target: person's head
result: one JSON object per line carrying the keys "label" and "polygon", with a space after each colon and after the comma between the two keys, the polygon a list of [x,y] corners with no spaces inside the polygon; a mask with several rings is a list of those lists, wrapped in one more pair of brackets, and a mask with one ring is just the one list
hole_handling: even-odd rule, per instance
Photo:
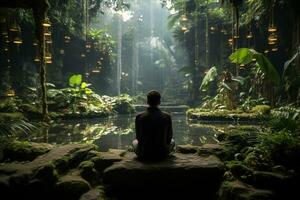
{"label": "person's head", "polygon": [[148,106],[154,107],[158,106],[160,104],[161,96],[159,92],[154,90],[150,91],[147,95],[147,103],[150,105]]}

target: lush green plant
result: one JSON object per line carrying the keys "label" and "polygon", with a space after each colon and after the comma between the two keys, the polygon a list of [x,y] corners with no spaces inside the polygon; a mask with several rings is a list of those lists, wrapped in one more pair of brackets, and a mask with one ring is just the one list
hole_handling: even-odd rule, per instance
{"label": "lush green plant", "polygon": [[218,74],[217,71],[217,69],[214,65],[213,67],[209,69],[209,70],[206,74],[202,81],[200,88],[201,91],[207,91],[210,83],[215,80]]}
{"label": "lush green plant", "polygon": [[300,162],[299,163],[300,149],[300,141],[299,137],[294,135],[290,132],[286,131],[282,131],[269,134],[265,134],[261,136],[261,141],[262,139],[261,145],[260,143],[261,148],[266,149],[275,164],[281,164],[288,167],[294,167],[299,166]]}
{"label": "lush green plant", "polygon": [[239,64],[248,65],[252,63],[265,74],[265,76],[275,84],[278,86],[279,85],[281,81],[280,76],[277,70],[269,60],[267,57],[253,49],[245,48],[240,48],[232,54],[229,57],[232,63]]}
{"label": "lush green plant", "polygon": [[18,133],[23,133],[28,134],[32,131],[36,129],[36,127],[30,123],[23,120],[14,120],[12,121],[0,121],[0,136],[10,136],[14,135]]}

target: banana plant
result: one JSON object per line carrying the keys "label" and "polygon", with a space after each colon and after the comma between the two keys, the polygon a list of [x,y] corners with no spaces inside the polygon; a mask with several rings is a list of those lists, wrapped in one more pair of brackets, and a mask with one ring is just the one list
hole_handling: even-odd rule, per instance
{"label": "banana plant", "polygon": [[279,86],[281,82],[281,79],[279,74],[277,70],[274,66],[269,60],[268,58],[261,53],[258,52],[253,49],[245,48],[240,48],[233,53],[229,56],[229,60],[233,63],[240,65],[242,64],[244,65],[248,65],[252,63],[254,63],[257,68],[261,70],[266,77],[268,79],[273,82],[276,86]]}

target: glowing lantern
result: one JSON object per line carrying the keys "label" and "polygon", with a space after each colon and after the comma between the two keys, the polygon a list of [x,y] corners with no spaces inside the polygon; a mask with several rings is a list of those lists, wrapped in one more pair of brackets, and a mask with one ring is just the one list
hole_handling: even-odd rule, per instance
{"label": "glowing lantern", "polygon": [[23,43],[22,39],[18,37],[16,37],[13,41],[13,43],[18,45]]}
{"label": "glowing lantern", "polygon": [[85,58],[86,56],[83,52],[81,55],[82,58]]}
{"label": "glowing lantern", "polygon": [[272,27],[271,25],[268,29],[268,32],[273,33],[277,31],[277,27],[272,25]]}
{"label": "glowing lantern", "polygon": [[185,32],[189,29],[185,26],[183,26],[181,29],[182,32]]}
{"label": "glowing lantern", "polygon": [[39,56],[37,56],[34,58],[34,62],[40,62],[40,60]]}
{"label": "glowing lantern", "polygon": [[42,25],[45,27],[51,27],[51,23],[49,19],[50,18],[46,18],[43,22]]}
{"label": "glowing lantern", "polygon": [[43,34],[46,36],[51,36],[51,32],[49,31],[47,31]]}
{"label": "glowing lantern", "polygon": [[248,32],[250,33],[245,37],[248,39],[252,39],[253,37],[253,36],[252,32]]}
{"label": "glowing lantern", "polygon": [[188,19],[186,15],[184,13],[181,17],[181,21],[185,22],[189,20]]}
{"label": "glowing lantern", "polygon": [[49,60],[53,58],[52,57],[51,53],[47,52],[45,54],[45,60]]}
{"label": "glowing lantern", "polygon": [[92,73],[100,73],[101,72],[99,68],[96,68],[92,70]]}
{"label": "glowing lantern", "polygon": [[19,30],[19,26],[18,28],[17,24],[13,23],[15,24],[13,24],[9,27],[9,31],[14,32],[18,32]]}
{"label": "glowing lantern", "polygon": [[273,52],[275,52],[279,50],[277,49],[279,48],[275,47],[270,50]]}
{"label": "glowing lantern", "polygon": [[265,50],[264,53],[267,53],[265,54],[269,53],[269,50]]}
{"label": "glowing lantern", "polygon": [[8,97],[12,97],[15,96],[15,91],[11,89],[8,89],[4,94],[4,96]]}

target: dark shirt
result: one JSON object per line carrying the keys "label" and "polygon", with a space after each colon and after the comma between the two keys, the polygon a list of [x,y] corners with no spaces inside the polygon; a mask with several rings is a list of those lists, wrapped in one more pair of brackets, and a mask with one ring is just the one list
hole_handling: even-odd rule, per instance
{"label": "dark shirt", "polygon": [[136,130],[136,138],[138,141],[138,147],[139,157],[160,157],[164,156],[168,153],[169,149],[168,149],[172,139],[173,134],[172,129],[172,123],[170,115],[162,111],[156,107],[149,107],[146,111],[136,116],[135,124]]}

